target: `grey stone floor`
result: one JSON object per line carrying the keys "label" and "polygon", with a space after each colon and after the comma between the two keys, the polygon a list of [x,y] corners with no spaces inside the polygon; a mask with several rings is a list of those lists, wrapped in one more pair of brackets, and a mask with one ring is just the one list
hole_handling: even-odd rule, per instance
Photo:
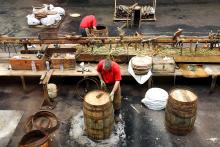
{"label": "grey stone floor", "polygon": [[[211,146],[216,147],[220,145],[220,129],[219,127],[220,117],[219,113],[220,109],[220,101],[219,97],[220,93],[220,87],[217,85],[213,94],[209,94],[209,86],[212,78],[196,79],[188,79],[177,77],[177,86],[188,86],[194,90],[198,96],[198,107],[197,118],[192,132],[185,136],[176,136],[171,134],[165,129],[164,122],[164,110],[160,111],[154,111],[150,110],[141,104],[141,100],[144,96],[147,89],[147,84],[139,85],[131,78],[123,78],[122,85],[122,94],[124,98],[121,112],[123,120],[125,121],[126,146],[137,147],[145,146],[156,147],[160,146],[173,147],[192,147],[197,146],[204,147]],[[25,133],[23,127],[26,118],[39,110],[42,100],[43,95],[41,87],[38,84],[38,78],[25,78],[29,89],[28,93],[24,93],[18,79],[14,78],[14,79],[5,78],[1,77],[0,92],[0,109],[9,110],[11,109],[24,111],[24,114],[8,146],[9,147],[16,147],[21,138]],[[82,101],[78,99],[75,93],[75,84],[78,79],[76,78],[52,78],[51,82],[58,84],[59,92],[57,99],[58,103],[56,107],[52,112],[55,113],[62,123],[58,130],[53,135],[53,141],[50,142],[52,147],[80,146],[76,144],[73,144],[68,134],[70,126],[70,119],[82,110]],[[173,78],[164,78],[154,78],[154,87],[159,87],[169,91],[173,86]],[[132,104],[138,111],[134,110],[131,106]],[[9,84],[4,84],[6,82]]]}

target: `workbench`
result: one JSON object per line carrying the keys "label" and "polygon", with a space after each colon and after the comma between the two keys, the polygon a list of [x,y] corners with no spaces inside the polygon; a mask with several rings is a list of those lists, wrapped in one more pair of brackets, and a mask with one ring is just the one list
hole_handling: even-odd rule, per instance
{"label": "workbench", "polygon": [[[21,79],[22,85],[24,90],[26,90],[26,86],[24,77],[40,77],[47,71],[38,71],[34,72],[30,70],[9,70],[8,67],[8,63],[0,63],[0,76],[20,77]],[[93,76],[98,76],[98,74],[96,70],[96,64],[88,63],[90,64],[85,64],[85,67],[89,69],[89,72],[85,72],[83,73],[78,71],[81,69],[77,64],[76,69],[65,69],[62,71],[59,69],[54,69],[52,76],[59,76],[63,77],[65,76],[74,77],[82,76],[86,77]],[[208,75],[212,77],[212,78],[210,90],[211,93],[214,89],[216,84],[217,78],[220,74],[220,65],[208,64],[204,64],[203,66]],[[152,75],[150,79],[148,81],[148,87],[152,87],[152,83],[153,77],[165,76],[174,77],[174,84],[175,86],[176,77],[179,76],[183,76],[182,71],[181,73],[180,69],[176,69],[174,73],[152,73]],[[126,64],[120,64],[120,65],[122,76],[131,76],[128,72],[128,65]]]}

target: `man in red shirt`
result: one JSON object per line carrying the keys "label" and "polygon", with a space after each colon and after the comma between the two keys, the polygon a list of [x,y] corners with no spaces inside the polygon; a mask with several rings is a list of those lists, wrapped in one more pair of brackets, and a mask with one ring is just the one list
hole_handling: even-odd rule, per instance
{"label": "man in red shirt", "polygon": [[85,16],[82,20],[80,24],[80,30],[83,37],[87,37],[87,34],[91,34],[89,33],[89,29],[96,29],[97,22],[95,16],[93,15],[87,15],[89,16]]}
{"label": "man in red shirt", "polygon": [[119,122],[120,120],[119,116],[120,112],[121,104],[121,93],[120,82],[122,79],[121,75],[120,66],[115,62],[110,59],[106,59],[102,60],[98,63],[97,68],[98,75],[101,83],[101,88],[105,90],[106,91],[110,92],[110,98],[113,103],[115,118],[115,122]]}

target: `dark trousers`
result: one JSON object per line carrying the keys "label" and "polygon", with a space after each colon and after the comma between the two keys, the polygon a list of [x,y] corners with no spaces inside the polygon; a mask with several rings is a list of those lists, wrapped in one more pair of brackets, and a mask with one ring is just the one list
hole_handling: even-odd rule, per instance
{"label": "dark trousers", "polygon": [[[120,84],[114,95],[113,105],[114,109],[114,114],[115,116],[119,116],[121,107],[121,102],[122,98],[121,95],[121,91]],[[107,88],[107,92],[109,92],[110,93],[114,86],[114,84],[106,84]]]}
{"label": "dark trousers", "polygon": [[87,37],[87,34],[85,29],[84,28],[80,28],[80,32],[82,36],[83,37]]}

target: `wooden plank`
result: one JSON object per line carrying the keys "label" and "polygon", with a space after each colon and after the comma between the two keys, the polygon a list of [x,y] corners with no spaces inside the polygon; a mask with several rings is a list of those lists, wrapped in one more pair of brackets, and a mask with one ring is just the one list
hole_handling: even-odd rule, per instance
{"label": "wooden plank", "polygon": [[[197,65],[184,64],[180,64],[179,66],[183,76],[189,78],[202,78],[207,77],[209,76],[207,72],[204,70],[203,66]],[[189,66],[192,66],[196,68],[194,69],[193,70],[193,71],[189,69]]]}
{"label": "wooden plank", "polygon": [[140,20],[145,22],[146,21],[156,21],[156,17],[152,18],[146,19],[141,18],[143,19]]}
{"label": "wooden plank", "polygon": [[54,46],[54,44],[50,44],[46,50],[45,51],[46,55],[50,56],[54,53],[75,53],[76,51],[75,45],[76,46],[79,44],[61,44],[57,46],[59,47]]}
{"label": "wooden plank", "polygon": [[129,18],[120,18],[114,17],[113,20],[116,21],[131,21],[131,19]]}
{"label": "wooden plank", "polygon": [[[81,73],[83,72],[76,72],[80,70],[80,67],[77,66],[76,69],[64,69],[64,71],[60,71],[59,69],[54,69],[53,76],[98,76],[96,69],[97,64],[95,64],[91,63],[91,64],[85,66],[91,71],[89,72],[84,72],[84,74]],[[2,64],[4,63],[0,64],[0,76],[27,76],[32,77],[36,76],[38,77],[42,76],[45,72],[46,71],[38,71],[34,72],[30,70],[9,70],[6,68],[8,64]],[[176,70],[175,73],[153,73],[153,76],[172,76],[177,75],[175,76],[181,75],[181,72],[178,70]],[[121,69],[122,76],[131,76],[128,72],[128,65],[126,64],[119,64]]]}
{"label": "wooden plank", "polygon": [[38,49],[32,49],[30,50],[21,50],[20,53],[23,54],[37,54],[40,50],[40,53],[44,53],[45,52]]}
{"label": "wooden plank", "polygon": [[46,48],[45,55],[48,56],[52,56],[53,53],[75,53],[76,52],[76,48],[58,48],[56,49],[52,48],[48,48],[47,50]]}
{"label": "wooden plank", "polygon": [[49,70],[46,74],[45,78],[42,80],[41,84],[47,84],[49,81],[54,71],[52,68],[51,70]]}
{"label": "wooden plank", "polygon": [[[39,38],[35,37],[27,37],[23,38],[17,37],[1,37],[0,35],[0,43],[4,43],[19,44],[111,44],[130,43],[142,43],[147,40],[152,40],[152,38],[156,38],[154,40],[155,43],[175,43],[175,40],[173,40],[173,36],[141,36],[143,37],[137,36],[124,36],[123,38],[119,37],[73,37],[71,38],[63,36],[60,36],[56,39],[40,40]],[[210,43],[213,41],[207,36],[183,36],[180,38],[183,43],[198,43],[196,42],[203,43]],[[218,41],[220,41],[220,39],[215,40]]]}
{"label": "wooden plank", "polygon": [[[98,62],[102,59],[105,59],[107,55],[104,54],[96,55],[95,56],[91,54],[87,54],[86,53],[82,54],[76,55],[76,61],[79,62]],[[134,56],[136,55],[120,55],[114,56],[113,54],[112,58],[115,59],[113,60],[119,63],[128,63],[130,59]]]}
{"label": "wooden plank", "polygon": [[[77,66],[75,70],[73,69],[64,69],[64,71],[60,71],[59,69],[55,69],[53,72],[53,76],[96,76],[98,75],[96,69],[97,64],[90,64],[88,68],[86,64],[86,68],[90,69],[90,72],[84,72],[84,74],[82,74],[82,72],[77,72],[77,70],[79,71],[80,69],[81,68]],[[9,70],[5,68],[1,70],[0,71],[0,76],[40,76],[44,74],[46,72],[44,71],[38,71],[34,72],[30,70]],[[127,71],[127,65],[125,64],[119,66],[122,68],[122,74],[125,75],[129,75],[129,73]],[[0,64],[0,68],[8,65],[6,64]]]}
{"label": "wooden plank", "polygon": [[37,45],[37,47],[32,49],[25,50],[24,48],[24,50],[20,50],[20,53],[23,54],[37,54],[40,50],[40,53],[44,53],[44,52],[48,46],[49,45],[41,45],[43,46]]}
{"label": "wooden plank", "polygon": [[183,56],[178,55],[174,55],[175,62],[179,62],[192,63],[220,63],[220,56],[213,55],[205,56],[189,56],[181,55]]}

